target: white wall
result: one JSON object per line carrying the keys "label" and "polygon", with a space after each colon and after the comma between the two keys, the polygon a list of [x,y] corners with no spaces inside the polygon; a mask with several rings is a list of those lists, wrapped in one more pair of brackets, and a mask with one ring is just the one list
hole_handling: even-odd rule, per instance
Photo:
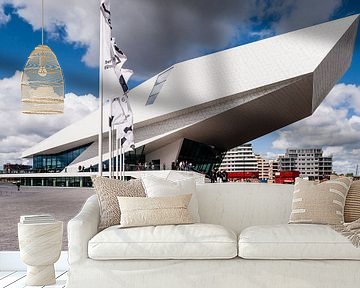
{"label": "white wall", "polygon": [[171,164],[173,161],[174,163],[177,158],[179,154],[181,146],[183,142],[183,139],[178,139],[180,140],[174,141],[174,142],[164,146],[146,155],[146,157],[145,161],[149,162],[155,160],[160,159],[161,163],[160,164],[160,169],[163,169],[163,164],[167,165],[166,166],[166,170],[170,170],[171,168]]}

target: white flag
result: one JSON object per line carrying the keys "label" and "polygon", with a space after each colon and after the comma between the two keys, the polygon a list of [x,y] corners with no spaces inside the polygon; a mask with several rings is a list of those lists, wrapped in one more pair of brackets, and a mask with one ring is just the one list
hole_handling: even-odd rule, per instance
{"label": "white flag", "polygon": [[115,37],[112,37],[111,40],[111,52],[113,63],[114,68],[120,69],[126,61],[127,60],[127,56],[123,53],[117,45],[115,39]]}
{"label": "white flag", "polygon": [[128,100],[127,94],[125,94],[119,98],[115,98],[112,103],[113,125],[117,128],[116,139],[120,139],[120,143],[122,146],[125,152],[135,148],[134,142],[133,127],[133,114],[130,106]]}
{"label": "white flag", "polygon": [[116,43],[115,39],[112,35],[110,4],[110,0],[102,0],[100,8],[103,17],[101,17],[102,25],[101,34],[100,45],[102,45],[102,58],[100,64],[100,69],[103,69],[103,93],[104,99],[112,99],[118,97],[120,93],[119,94],[118,86],[114,83],[118,82],[122,89],[125,94],[129,89],[127,83],[129,79],[133,73],[132,70],[122,68],[127,59],[126,55],[123,53]]}
{"label": "white flag", "polygon": [[[112,115],[109,115],[110,122],[112,125],[117,126],[117,138],[120,139],[121,143],[126,149],[134,147],[133,124],[133,116],[126,92],[129,90],[127,83],[133,72],[132,70],[123,68],[123,66],[127,59],[126,55],[123,53],[117,45],[115,39],[112,35],[110,4],[110,0],[102,0],[100,8],[103,16],[101,21],[102,21],[101,45],[103,45],[103,58],[100,63],[100,69],[103,69],[103,95],[104,99],[113,99],[112,104]],[[118,82],[122,89],[122,94],[118,86],[113,83]],[[119,97],[119,95],[124,94]]]}
{"label": "white flag", "polygon": [[114,99],[113,98],[112,107],[113,125],[118,125],[124,122],[127,118],[132,117],[132,111],[128,101],[128,97],[125,93],[122,97],[118,97]]}
{"label": "white flag", "polygon": [[103,94],[104,100],[113,98],[119,96],[119,92],[118,86],[113,84],[119,81],[114,71],[114,67],[113,63],[111,38],[112,32],[110,6],[110,0],[102,0],[100,7],[101,14],[102,16],[100,20],[101,22],[101,31],[100,44],[102,53],[100,60],[100,69],[102,69],[103,77]]}
{"label": "white flag", "polygon": [[120,144],[122,147],[124,151],[124,153],[130,150],[135,149],[134,138],[133,133],[132,116],[128,118],[122,123],[117,126],[117,139],[120,139]]}

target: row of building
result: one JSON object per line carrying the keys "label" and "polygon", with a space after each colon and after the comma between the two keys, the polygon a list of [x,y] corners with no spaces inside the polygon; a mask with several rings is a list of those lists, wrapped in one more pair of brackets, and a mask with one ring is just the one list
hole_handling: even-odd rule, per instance
{"label": "row of building", "polygon": [[277,159],[271,160],[266,160],[261,156],[253,152],[252,144],[245,144],[230,150],[226,153],[220,166],[220,169],[227,171],[230,179],[243,179],[256,178],[264,182],[284,182],[283,180],[290,182],[292,182],[294,178],[299,176],[303,178],[307,178],[311,180],[320,180],[329,178],[332,172],[332,157],[324,157],[322,149],[317,148],[295,149],[287,149],[285,155],[279,155]]}

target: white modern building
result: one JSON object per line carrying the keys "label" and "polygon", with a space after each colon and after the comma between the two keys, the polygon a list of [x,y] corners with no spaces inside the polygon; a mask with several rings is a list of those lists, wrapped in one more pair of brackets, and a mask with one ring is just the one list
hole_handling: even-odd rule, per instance
{"label": "white modern building", "polygon": [[228,150],[225,155],[219,168],[228,172],[258,172],[258,161],[253,151],[252,144],[248,143],[248,144],[241,145],[232,149]]}
{"label": "white modern building", "polygon": [[[178,161],[187,161],[192,163],[196,170],[207,172],[222,162],[223,152],[311,115],[350,65],[357,33],[359,14],[288,33],[175,64],[136,87],[128,93],[134,114],[134,133],[137,151],[127,153],[126,159],[127,169],[135,169],[137,163],[152,162],[158,167],[169,169]],[[60,171],[75,172],[81,165],[85,171],[97,170],[98,153],[99,111],[94,113],[54,134],[23,153],[23,157],[33,159],[34,169],[39,172]],[[104,124],[104,159],[108,159],[107,143],[108,127]],[[104,83],[116,87],[117,83]]]}
{"label": "white modern building", "polygon": [[300,177],[307,177],[312,180],[317,180],[326,178],[330,178],[332,171],[332,157],[324,157],[322,149],[316,148],[307,148],[297,149],[291,148],[293,149],[287,149],[285,156],[279,157],[279,169],[282,171],[300,171]]}

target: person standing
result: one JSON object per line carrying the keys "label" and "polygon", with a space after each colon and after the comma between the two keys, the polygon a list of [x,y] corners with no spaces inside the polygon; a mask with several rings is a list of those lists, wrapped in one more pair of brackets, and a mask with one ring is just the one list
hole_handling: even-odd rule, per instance
{"label": "person standing", "polygon": [[222,182],[222,171],[220,170],[218,170],[216,174],[217,182],[220,183]]}
{"label": "person standing", "polygon": [[216,181],[216,172],[213,168],[212,171],[210,173],[210,177],[211,183],[215,183]]}
{"label": "person standing", "polygon": [[221,171],[221,176],[222,182],[228,182],[228,176],[226,171],[224,170]]}

